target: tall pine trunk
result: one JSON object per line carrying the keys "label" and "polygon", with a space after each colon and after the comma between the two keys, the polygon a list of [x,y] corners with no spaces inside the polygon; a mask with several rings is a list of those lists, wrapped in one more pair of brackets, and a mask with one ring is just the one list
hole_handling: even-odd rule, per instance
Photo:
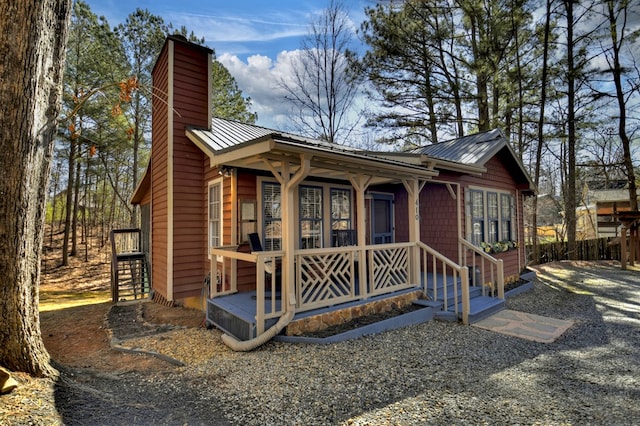
{"label": "tall pine trunk", "polygon": [[40,256],[44,233],[45,201],[52,149],[60,107],[63,67],[72,0],[5,0],[0,3],[0,32],[4,41],[0,45],[0,55],[3,59],[3,65],[0,69],[0,164],[4,175],[0,182],[0,287],[0,364],[12,370],[23,371],[38,376],[55,374],[40,335],[39,302]]}
{"label": "tall pine trunk", "polygon": [[573,34],[574,30],[574,23],[573,4],[575,0],[565,0],[566,15],[567,23],[567,117],[568,121],[567,148],[567,163],[568,167],[567,180],[564,193],[565,205],[565,217],[567,233],[567,258],[571,260],[576,258],[576,209],[577,205],[576,182],[576,146],[577,142],[576,127],[575,94],[575,81],[576,71],[574,63],[574,51],[575,43]]}
{"label": "tall pine trunk", "polygon": [[611,69],[612,76],[615,84],[617,105],[619,110],[618,132],[623,148],[624,164],[628,182],[628,189],[631,211],[638,211],[636,182],[630,146],[630,139],[626,130],[626,100],[622,85],[623,71],[620,61],[620,52],[624,38],[624,33],[628,3],[623,3],[624,23],[622,27],[622,33],[618,37],[618,32],[617,17],[614,9],[615,4],[614,0],[607,0],[607,11],[612,42],[613,62]]}
{"label": "tall pine trunk", "polygon": [[[537,125],[537,129],[538,141],[536,149],[536,154],[534,162],[534,180],[536,188],[539,186],[541,165],[543,148],[545,140],[544,134],[545,116],[545,109],[547,97],[548,63],[551,16],[551,0],[546,0],[546,11],[544,31],[543,51],[541,84],[539,117]],[[539,257],[539,244],[537,230],[537,218],[538,196],[533,197],[532,214],[532,225],[533,229],[531,233],[533,236],[532,242],[533,252],[533,258],[537,264]]]}
{"label": "tall pine trunk", "polygon": [[72,206],[73,202],[73,193],[72,191],[75,173],[75,163],[77,139],[72,136],[70,139],[70,148],[68,162],[68,176],[66,193],[64,230],[63,241],[61,266],[68,266],[69,248],[69,242],[72,223],[71,218],[73,210]]}

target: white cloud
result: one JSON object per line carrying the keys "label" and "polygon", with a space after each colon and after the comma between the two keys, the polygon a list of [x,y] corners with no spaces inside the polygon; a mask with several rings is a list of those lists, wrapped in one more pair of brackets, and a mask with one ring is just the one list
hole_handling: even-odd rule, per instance
{"label": "white cloud", "polygon": [[307,25],[296,24],[291,18],[276,21],[262,20],[236,16],[202,15],[180,13],[171,17],[172,21],[178,22],[199,36],[204,36],[208,43],[229,42],[273,41],[285,38],[305,36],[307,29]]}
{"label": "white cloud", "polygon": [[284,91],[280,86],[280,81],[289,79],[291,74],[291,59],[299,55],[301,51],[283,51],[278,54],[275,60],[263,55],[253,55],[248,57],[246,62],[241,60],[238,56],[226,53],[217,58],[229,71],[233,75],[244,95],[251,97],[253,110],[258,113],[258,124],[268,127],[285,130],[290,121],[291,106],[284,99]]}

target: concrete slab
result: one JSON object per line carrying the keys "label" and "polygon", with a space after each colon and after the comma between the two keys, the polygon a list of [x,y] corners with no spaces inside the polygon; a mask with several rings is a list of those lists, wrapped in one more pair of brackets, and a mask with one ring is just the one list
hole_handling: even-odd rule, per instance
{"label": "concrete slab", "polygon": [[512,310],[503,310],[487,318],[472,324],[473,326],[507,335],[543,343],[550,343],[554,341],[571,326],[574,325],[572,321],[561,320]]}

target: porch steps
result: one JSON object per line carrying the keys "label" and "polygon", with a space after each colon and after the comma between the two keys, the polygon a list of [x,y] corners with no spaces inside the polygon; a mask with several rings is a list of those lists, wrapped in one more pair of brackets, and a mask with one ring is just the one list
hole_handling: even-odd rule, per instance
{"label": "porch steps", "polygon": [[[462,319],[461,285],[460,280],[456,283],[458,294],[458,315],[456,315],[456,308],[453,283],[447,284],[447,309],[444,311],[444,281],[439,276],[436,282],[437,288],[436,297],[434,297],[434,292],[432,284],[429,284],[427,295],[431,300],[425,301],[420,303],[429,302],[428,306],[439,307],[439,311],[435,313],[435,318],[441,320],[455,321]],[[468,318],[470,323],[475,323],[505,308],[505,300],[501,299],[482,295],[482,291],[481,287],[475,286],[469,286],[470,310]]]}

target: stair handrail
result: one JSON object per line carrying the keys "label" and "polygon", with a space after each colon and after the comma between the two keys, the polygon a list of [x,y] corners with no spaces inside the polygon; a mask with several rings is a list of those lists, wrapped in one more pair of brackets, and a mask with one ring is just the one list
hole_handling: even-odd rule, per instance
{"label": "stair handrail", "polygon": [[[436,276],[437,274],[436,261],[442,262],[443,268],[443,280],[446,279],[446,274],[445,265],[454,271],[454,284],[459,274],[461,283],[462,321],[465,325],[469,324],[470,301],[469,286],[469,278],[468,267],[460,265],[428,245],[418,240],[417,246],[432,257],[433,266],[434,297],[437,297],[437,281]],[[423,268],[421,268],[421,274],[423,274],[423,294],[427,295],[427,276],[428,272],[427,263],[427,256],[422,256]],[[457,286],[453,285],[454,295],[455,310],[457,314],[458,299]],[[445,311],[447,307],[446,281],[443,287],[445,293],[444,298]]]}
{"label": "stair handrail", "polygon": [[[120,229],[113,229],[110,231],[111,255],[111,284],[112,300],[115,304],[119,299],[119,274],[117,265],[118,261],[118,255],[116,239],[116,235],[128,233],[133,234],[137,234],[137,248],[139,252],[141,249],[141,228],[122,228]],[[146,262],[146,255],[145,260]]]}
{"label": "stair handrail", "polygon": [[[459,238],[459,244],[469,250],[480,256],[482,259],[487,261],[496,268],[495,280],[498,298],[504,299],[504,264],[502,259],[498,259],[488,254],[481,248],[475,245],[463,238]],[[491,270],[491,280],[494,281],[493,271],[493,267]],[[475,269],[475,258],[474,258],[472,267]],[[463,259],[464,264],[466,262],[466,253]],[[485,274],[483,270],[481,274]]]}

